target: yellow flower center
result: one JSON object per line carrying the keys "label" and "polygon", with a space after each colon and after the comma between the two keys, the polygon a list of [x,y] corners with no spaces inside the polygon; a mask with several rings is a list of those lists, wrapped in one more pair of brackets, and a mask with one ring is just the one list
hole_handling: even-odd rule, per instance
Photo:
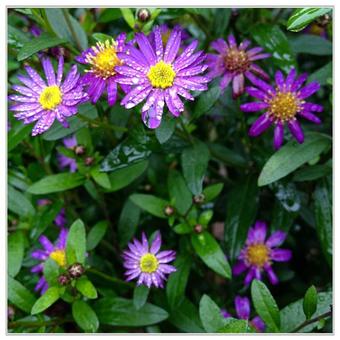
{"label": "yellow flower center", "polygon": [[270,106],[268,112],[274,119],[282,121],[282,122],[290,120],[295,117],[296,113],[300,111],[300,107],[303,101],[299,100],[294,93],[290,92],[277,92],[275,96],[268,102]]}
{"label": "yellow flower center", "polygon": [[246,260],[252,265],[262,268],[265,264],[269,262],[270,258],[270,251],[268,247],[266,245],[262,244],[256,244],[252,245],[249,245],[247,249],[246,256]]}
{"label": "yellow flower center", "polygon": [[56,249],[55,251],[51,252],[49,256],[61,267],[64,267],[66,264],[66,258],[65,251],[60,249]]}
{"label": "yellow flower center", "polygon": [[250,64],[249,59],[246,52],[242,50],[239,50],[235,48],[231,49],[229,49],[224,59],[225,65],[226,68],[231,72],[238,72],[242,73],[246,71],[249,67]]}
{"label": "yellow flower center", "polygon": [[54,86],[49,86],[45,88],[44,89],[41,93],[39,98],[39,102],[43,108],[43,109],[47,110],[51,110],[61,103],[62,99],[62,94],[59,87],[56,85],[52,85]]}
{"label": "yellow flower center", "polygon": [[173,84],[174,79],[176,75],[175,71],[173,69],[171,64],[168,64],[163,61],[159,61],[158,63],[153,66],[151,66],[149,71],[147,75],[153,87],[165,89],[172,86]]}
{"label": "yellow flower center", "polygon": [[152,273],[156,271],[158,269],[159,263],[155,255],[154,255],[150,253],[147,253],[143,255],[140,260],[140,268],[142,272],[148,273]]}
{"label": "yellow flower center", "polygon": [[98,76],[105,79],[112,76],[116,73],[114,68],[118,65],[122,65],[122,61],[117,57],[117,52],[116,48],[117,44],[113,39],[112,41],[106,40],[105,43],[101,42],[97,42],[96,46],[93,46],[92,49],[95,54],[88,53],[85,59],[88,63],[92,65],[91,70],[87,70],[87,72],[92,72]]}

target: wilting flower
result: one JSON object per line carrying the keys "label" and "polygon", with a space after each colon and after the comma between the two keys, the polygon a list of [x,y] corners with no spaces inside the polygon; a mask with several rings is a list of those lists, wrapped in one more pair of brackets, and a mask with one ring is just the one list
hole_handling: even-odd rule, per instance
{"label": "wilting flower", "polygon": [[[48,258],[52,258],[60,267],[66,267],[66,259],[65,250],[68,232],[68,229],[62,228],[60,232],[57,240],[54,246],[47,237],[43,235],[39,237],[39,241],[44,249],[37,249],[31,253],[32,258],[42,261],[31,268],[31,273],[42,273],[44,268],[44,263]],[[40,291],[42,295],[48,288],[47,280],[42,275],[35,287],[35,291]]]}
{"label": "wilting flower", "polygon": [[125,250],[122,256],[124,260],[124,266],[127,270],[125,273],[127,282],[138,277],[137,285],[141,285],[143,284],[150,288],[153,285],[158,288],[159,287],[163,288],[163,281],[166,280],[166,276],[171,273],[176,271],[176,268],[168,263],[174,260],[176,255],[174,250],[159,251],[162,243],[160,232],[157,232],[155,239],[149,248],[148,241],[144,232],[142,234],[142,243],[135,239],[130,243],[128,245],[129,250]]}
{"label": "wilting flower", "polygon": [[96,103],[106,89],[107,93],[108,103],[110,106],[114,105],[117,99],[117,93],[118,91],[116,79],[116,67],[123,64],[122,60],[118,57],[118,52],[122,52],[124,50],[126,35],[127,34],[123,33],[118,35],[116,40],[107,40],[104,42],[97,42],[97,44],[87,49],[74,59],[80,63],[90,65],[89,70],[85,70],[86,74],[81,79],[82,83],[88,86],[87,91],[92,103]]}
{"label": "wilting flower", "polygon": [[244,281],[245,285],[249,285],[254,278],[261,280],[263,271],[267,273],[269,280],[272,284],[278,284],[278,279],[272,268],[273,261],[280,262],[286,262],[290,260],[292,255],[291,251],[286,249],[280,249],[278,248],[284,241],[286,237],[286,233],[279,230],[274,232],[266,242],[267,227],[265,222],[261,221],[257,221],[254,226],[249,229],[246,243],[243,249],[242,249],[238,258],[238,262],[233,266],[233,275],[239,275],[247,270],[248,272]]}
{"label": "wilting flower", "polygon": [[42,58],[42,64],[47,81],[47,84],[35,70],[29,66],[25,67],[29,77],[19,75],[18,78],[25,86],[17,85],[13,85],[12,89],[20,93],[22,95],[10,95],[9,99],[17,103],[9,109],[16,112],[14,115],[18,120],[24,120],[24,124],[28,124],[38,120],[32,131],[33,136],[40,134],[48,130],[56,119],[65,127],[69,126],[66,118],[77,114],[77,106],[87,100],[87,95],[83,90],[83,85],[78,84],[79,76],[77,70],[77,66],[73,65],[63,83],[62,82],[64,61],[63,57],[59,57],[59,61],[57,74],[55,74],[52,64],[49,58]]}
{"label": "wilting flower", "polygon": [[143,122],[150,128],[156,128],[160,125],[165,104],[173,115],[177,118],[184,109],[184,105],[179,96],[179,95],[188,100],[194,100],[194,97],[188,91],[203,91],[207,90],[208,77],[200,75],[206,70],[207,65],[203,64],[205,57],[204,53],[201,51],[194,53],[198,43],[197,40],[193,42],[177,57],[181,43],[181,30],[177,29],[173,29],[164,50],[160,28],[156,26],[153,31],[154,39],[154,44],[150,44],[148,38],[142,33],[136,33],[135,38],[138,45],[139,49],[133,46],[128,47],[126,52],[118,55],[125,64],[122,66],[117,66],[116,70],[122,75],[116,79],[119,83],[133,86],[133,89],[125,96],[121,102],[128,110],[145,100],[146,101],[141,110]]}
{"label": "wilting flower", "polygon": [[246,90],[248,94],[258,99],[260,101],[242,104],[240,108],[245,112],[253,112],[262,110],[266,110],[253,124],[249,131],[249,135],[253,137],[260,135],[273,124],[275,125],[274,136],[274,148],[279,149],[283,143],[284,133],[284,125],[287,123],[289,130],[299,143],[303,143],[304,139],[304,135],[297,118],[302,117],[314,123],[318,124],[322,121],[315,115],[311,112],[322,112],[324,108],[320,105],[305,101],[305,99],[319,90],[320,86],[318,82],[312,82],[303,87],[302,86],[307,79],[307,74],[305,73],[296,78],[296,71],[293,67],[285,80],[281,71],[277,71],[275,75],[275,80],[276,84],[275,88],[258,78],[251,76],[250,79],[256,87],[247,87]]}
{"label": "wilting flower", "polygon": [[[64,168],[69,167],[70,171],[71,172],[75,172],[77,169],[77,164],[75,159],[73,158],[68,157],[60,153],[59,152],[57,156],[58,160],[58,163],[60,167],[60,168]],[[71,136],[63,139],[63,143],[66,148],[72,149],[77,146],[77,140],[75,136]]]}
{"label": "wilting flower", "polygon": [[247,50],[247,49],[250,44],[250,40],[245,40],[237,46],[237,45],[234,35],[229,35],[228,42],[220,38],[211,43],[211,47],[219,53],[218,55],[214,54],[208,54],[207,60],[208,62],[210,71],[208,75],[212,77],[222,77],[220,81],[220,87],[223,91],[229,84],[232,80],[233,96],[234,99],[241,95],[244,91],[245,77],[249,78],[254,72],[265,79],[269,79],[268,74],[253,61],[267,58],[271,55],[268,53],[262,53],[263,48],[257,47]]}
{"label": "wilting flower", "polygon": [[[234,299],[235,308],[238,319],[247,320],[249,320],[250,317],[250,302],[248,298],[246,297],[236,296],[235,301]],[[264,332],[265,328],[265,324],[259,316],[255,316],[251,321],[249,321],[249,324],[255,328],[257,332]],[[233,316],[226,310],[224,309],[221,309],[221,313],[224,318],[229,318]]]}

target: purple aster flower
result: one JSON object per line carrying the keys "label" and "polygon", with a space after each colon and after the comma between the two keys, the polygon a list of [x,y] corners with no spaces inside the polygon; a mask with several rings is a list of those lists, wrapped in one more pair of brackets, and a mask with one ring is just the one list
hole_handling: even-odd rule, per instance
{"label": "purple aster flower", "polygon": [[[32,273],[42,274],[44,267],[44,263],[48,258],[52,258],[60,267],[66,267],[66,259],[65,250],[68,232],[68,229],[62,228],[59,234],[57,241],[54,246],[47,237],[43,235],[39,237],[39,241],[44,249],[39,249],[35,250],[31,253],[31,257],[40,261],[40,263],[36,265],[31,268]],[[36,286],[35,287],[35,291],[40,291],[42,295],[48,288],[47,282],[43,276],[41,276]]]}
{"label": "purple aster flower", "polygon": [[194,53],[199,41],[194,41],[179,54],[180,45],[182,41],[181,36],[181,30],[177,29],[173,29],[166,45],[164,49],[160,28],[156,26],[153,31],[154,39],[154,44],[151,44],[147,37],[142,33],[136,33],[135,38],[138,45],[139,49],[131,45],[127,49],[126,53],[117,54],[125,64],[122,66],[117,66],[116,69],[121,76],[117,78],[117,82],[123,84],[130,85],[134,88],[122,99],[121,103],[125,108],[129,109],[146,100],[141,110],[143,122],[150,128],[156,128],[160,125],[165,104],[173,115],[177,118],[184,109],[184,105],[179,96],[189,100],[194,100],[194,97],[188,91],[204,91],[208,89],[206,84],[211,79],[201,75],[208,67],[203,63],[205,56],[202,51]]}
{"label": "purple aster flower", "polygon": [[[58,159],[59,167],[63,169],[64,168],[69,167],[71,173],[72,172],[76,172],[77,168],[77,164],[75,159],[73,158],[68,157],[60,153],[58,153],[57,157]],[[63,143],[66,148],[70,149],[74,149],[77,145],[77,140],[75,136],[74,135],[70,137],[68,137],[63,139]]]}
{"label": "purple aster flower", "polygon": [[275,88],[254,76],[248,77],[256,87],[247,87],[246,92],[250,95],[258,99],[260,101],[243,104],[239,107],[245,112],[253,112],[262,110],[266,110],[253,124],[249,131],[249,135],[253,137],[260,135],[273,124],[275,125],[274,136],[274,148],[279,149],[283,143],[284,133],[284,125],[287,123],[289,130],[299,143],[303,143],[304,139],[304,135],[301,126],[297,119],[299,117],[304,118],[314,123],[318,124],[322,121],[312,112],[322,112],[324,108],[320,105],[305,101],[305,99],[319,90],[320,86],[318,82],[312,82],[302,87],[303,83],[307,80],[307,74],[305,73],[296,78],[296,71],[293,67],[285,79],[281,71],[277,71],[275,75]]}
{"label": "purple aster flower", "polygon": [[263,271],[266,271],[270,281],[273,285],[278,283],[278,279],[272,268],[273,261],[280,262],[286,262],[290,260],[292,256],[291,251],[286,249],[277,249],[284,241],[286,237],[286,233],[279,230],[274,232],[266,241],[267,227],[265,222],[261,221],[257,221],[254,227],[249,229],[247,239],[244,248],[242,249],[238,258],[238,262],[233,266],[233,275],[239,275],[247,270],[248,272],[244,281],[245,285],[249,285],[254,278],[261,280]]}
{"label": "purple aster flower", "polygon": [[142,243],[135,239],[130,243],[128,245],[129,250],[125,250],[122,256],[124,260],[123,266],[128,270],[125,273],[127,282],[138,277],[137,285],[141,285],[143,284],[150,288],[153,285],[158,288],[158,287],[163,288],[163,281],[166,280],[166,276],[171,273],[176,271],[176,268],[168,263],[174,260],[176,255],[174,250],[159,251],[162,243],[160,232],[157,232],[155,239],[149,248],[148,241],[144,232],[142,234]]}
{"label": "purple aster flower", "polygon": [[13,85],[12,89],[20,93],[22,95],[10,95],[9,99],[17,103],[9,109],[15,112],[14,116],[20,120],[24,120],[24,124],[28,124],[38,120],[32,131],[33,136],[41,134],[50,128],[56,118],[65,128],[69,126],[66,118],[77,114],[77,106],[87,100],[87,95],[83,90],[83,85],[78,84],[79,76],[76,65],[72,66],[70,71],[62,84],[64,60],[63,57],[59,57],[59,62],[56,76],[50,59],[43,57],[42,64],[47,81],[47,84],[35,70],[29,66],[25,67],[29,77],[19,75],[18,78],[25,86],[17,85]]}
{"label": "purple aster flower", "polygon": [[[172,29],[166,24],[160,24],[159,27],[162,39],[163,45],[166,45],[168,41],[171,34]],[[180,25],[179,24],[175,26],[174,29],[182,31],[181,32],[181,37],[182,43],[191,37],[189,33]],[[156,48],[155,43],[154,45],[155,39],[155,35],[153,30],[148,36],[148,38],[151,44],[154,48]]]}
{"label": "purple aster flower", "polygon": [[234,99],[241,95],[244,91],[245,77],[249,78],[254,73],[266,79],[269,79],[267,73],[254,62],[254,61],[270,57],[270,53],[263,53],[263,48],[259,47],[255,47],[247,50],[250,44],[249,40],[242,41],[238,47],[234,36],[229,34],[228,42],[220,38],[211,43],[211,47],[219,53],[217,54],[208,54],[207,60],[209,65],[209,72],[208,76],[215,77],[221,77],[220,84],[221,90],[224,90],[232,80],[233,96]]}
{"label": "purple aster flower", "polygon": [[[118,91],[116,79],[116,67],[123,64],[122,60],[118,57],[118,53],[124,51],[125,45],[126,34],[124,33],[118,35],[116,40],[112,39],[111,41],[107,40],[104,42],[97,42],[97,44],[86,50],[82,54],[75,58],[79,63],[90,65],[90,69],[86,70],[86,74],[82,78],[82,83],[87,85],[87,91],[92,103],[96,103],[106,89],[107,93],[108,103],[110,106],[114,105],[117,99],[117,93]],[[128,91],[124,86],[122,86],[123,91]]]}
{"label": "purple aster flower", "polygon": [[[235,301],[234,299],[236,314],[238,319],[247,320],[249,320],[250,316],[250,302],[248,298],[246,297],[236,296]],[[250,319],[249,324],[255,328],[257,332],[259,332],[263,333],[265,330],[265,325],[262,319],[258,316],[256,316],[251,321]],[[233,316],[225,309],[221,309],[221,313],[224,318],[229,318]]]}

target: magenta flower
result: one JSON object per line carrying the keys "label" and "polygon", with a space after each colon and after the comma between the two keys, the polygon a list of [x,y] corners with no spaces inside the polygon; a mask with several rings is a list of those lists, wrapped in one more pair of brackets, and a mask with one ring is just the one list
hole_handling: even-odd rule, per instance
{"label": "magenta flower", "polygon": [[133,88],[123,99],[120,104],[129,109],[146,100],[141,110],[143,122],[150,128],[154,129],[160,125],[164,108],[165,104],[172,114],[177,118],[184,110],[184,105],[179,96],[189,100],[194,100],[194,97],[188,91],[204,91],[208,89],[206,84],[211,79],[201,75],[208,67],[203,63],[205,56],[202,51],[194,53],[199,41],[193,41],[179,56],[178,54],[182,40],[181,37],[181,30],[174,28],[164,49],[160,28],[156,26],[153,31],[154,39],[154,44],[151,44],[148,38],[142,33],[136,33],[135,38],[138,45],[139,49],[131,45],[127,49],[126,53],[117,54],[125,64],[121,66],[115,68],[120,75],[116,80],[121,84],[131,85]]}
{"label": "magenta flower", "polygon": [[221,77],[220,84],[221,90],[224,90],[232,80],[233,96],[234,99],[243,94],[244,90],[245,77],[249,78],[254,72],[265,79],[269,79],[267,73],[254,62],[254,61],[270,57],[270,53],[262,53],[263,48],[259,47],[255,47],[249,50],[246,50],[250,44],[250,40],[244,40],[238,47],[234,35],[228,35],[228,42],[220,38],[211,43],[211,47],[219,53],[217,54],[208,54],[207,59],[210,71],[207,75],[211,77]]}
{"label": "magenta flower", "polygon": [[[68,229],[62,228],[59,234],[58,239],[54,246],[47,237],[43,235],[39,237],[39,241],[44,249],[37,249],[31,253],[31,257],[42,262],[36,265],[31,268],[31,272],[39,274],[43,272],[44,267],[44,263],[48,258],[52,258],[60,267],[66,267],[66,259],[65,250],[68,232]],[[48,289],[48,285],[46,279],[42,275],[35,287],[35,291],[40,291],[41,295]]]}
{"label": "magenta flower", "polygon": [[277,277],[272,268],[273,261],[280,262],[286,262],[290,260],[292,256],[291,251],[286,249],[277,249],[284,241],[286,237],[286,233],[279,230],[274,232],[266,242],[267,227],[265,222],[261,221],[257,221],[254,226],[249,229],[245,246],[241,251],[238,257],[238,262],[233,266],[233,275],[239,275],[247,270],[248,272],[244,281],[245,285],[249,285],[254,278],[261,280],[263,271],[267,273],[270,282],[275,285],[279,282]]}
{"label": "magenta flower", "polygon": [[25,67],[29,77],[19,75],[18,78],[25,86],[17,85],[13,85],[12,89],[20,93],[22,95],[10,95],[9,99],[17,103],[9,109],[15,112],[14,116],[20,120],[24,120],[24,124],[28,124],[38,120],[32,131],[32,137],[41,134],[50,128],[56,118],[65,128],[69,126],[67,118],[77,113],[77,106],[87,100],[87,95],[83,90],[83,86],[78,83],[79,77],[76,65],[72,66],[70,71],[62,84],[63,68],[64,62],[63,57],[59,57],[59,62],[56,76],[51,62],[49,58],[42,58],[42,64],[47,81],[47,84],[35,70],[29,66]]}
{"label": "magenta flower", "polygon": [[253,76],[248,77],[256,87],[247,87],[246,92],[250,95],[258,99],[260,101],[243,104],[239,107],[245,112],[253,112],[262,110],[266,110],[253,124],[249,131],[249,135],[253,137],[260,135],[273,124],[275,125],[274,136],[274,148],[279,149],[283,143],[284,135],[284,126],[286,122],[289,129],[292,134],[299,143],[304,143],[304,134],[297,118],[302,117],[314,123],[318,124],[322,121],[315,115],[311,112],[322,112],[324,108],[320,105],[306,101],[304,100],[319,90],[320,86],[318,82],[312,82],[302,87],[307,78],[307,74],[305,73],[296,78],[296,71],[293,67],[285,80],[281,71],[277,71],[275,75],[276,88]]}
{"label": "magenta flower", "polygon": [[[85,64],[90,66],[85,75],[81,77],[81,82],[87,86],[87,91],[92,103],[96,103],[106,89],[109,106],[114,105],[117,99],[117,93],[118,91],[116,79],[116,67],[123,64],[122,60],[118,57],[118,52],[123,52],[125,45],[126,34],[124,33],[118,35],[116,40],[112,39],[111,41],[107,40],[104,42],[97,42],[97,44],[86,50],[74,59],[80,63]],[[129,88],[121,88],[126,91]]]}
{"label": "magenta flower", "polygon": [[[65,168],[69,167],[70,172],[76,172],[77,168],[77,164],[75,159],[73,158],[68,157],[60,153],[58,153],[57,157],[60,169],[61,168]],[[77,146],[77,140],[75,136],[71,136],[63,139],[63,143],[66,148],[72,149]]]}
{"label": "magenta flower", "polygon": [[[250,316],[250,302],[248,298],[246,297],[236,296],[235,300],[234,301],[236,313],[238,319],[247,320],[249,320]],[[249,324],[255,328],[257,332],[261,332],[261,333],[265,331],[265,325],[262,319],[258,316],[256,316],[251,321],[250,319]],[[225,309],[221,309],[221,313],[224,318],[229,318],[233,316]]]}
{"label": "magenta flower", "polygon": [[125,250],[122,256],[124,260],[123,266],[128,270],[125,273],[127,282],[138,277],[137,285],[141,285],[143,284],[150,288],[153,284],[157,288],[164,288],[163,282],[166,280],[166,276],[171,273],[176,271],[176,268],[168,263],[174,260],[176,255],[175,251],[172,250],[160,251],[161,244],[162,244],[160,232],[157,232],[155,239],[149,248],[148,241],[144,232],[142,234],[142,243],[135,239],[130,243],[128,245],[129,250]]}

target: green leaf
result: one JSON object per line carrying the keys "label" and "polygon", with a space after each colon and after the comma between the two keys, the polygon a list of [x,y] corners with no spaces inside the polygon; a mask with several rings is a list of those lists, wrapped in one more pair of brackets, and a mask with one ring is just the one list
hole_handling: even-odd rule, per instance
{"label": "green leaf", "polygon": [[239,152],[232,150],[222,145],[209,143],[210,144],[208,144],[211,155],[212,158],[218,161],[221,161],[227,165],[231,166],[240,167],[245,167],[247,164],[246,160],[239,154]]}
{"label": "green leaf", "polygon": [[86,332],[93,333],[97,331],[99,327],[99,322],[96,314],[90,306],[85,302],[81,300],[76,300],[72,305],[72,315],[77,324],[80,328]]}
{"label": "green leaf", "polygon": [[105,8],[100,14],[98,21],[100,23],[106,23],[111,22],[115,20],[120,19],[122,15],[121,10],[118,8]]}
{"label": "green leaf", "polygon": [[[92,36],[94,39],[100,42],[106,43],[104,42],[107,40],[111,41],[112,40],[112,36],[106,34],[100,33],[94,33]],[[120,14],[120,11],[121,10],[117,9],[119,12]]]}
{"label": "green leaf", "polygon": [[203,295],[200,301],[199,306],[199,313],[202,324],[207,333],[213,333],[219,330],[225,326],[225,320],[221,314],[221,313],[220,309],[212,299],[207,295]]}
{"label": "green leaf", "polygon": [[134,194],[130,196],[130,200],[135,204],[142,209],[155,216],[162,218],[167,218],[167,217],[164,212],[165,207],[169,204],[168,202],[164,200],[152,195],[142,194]]}
{"label": "green leaf", "polygon": [[49,286],[49,287],[58,285],[58,281],[57,281],[59,274],[59,266],[52,258],[48,258],[44,263],[43,272],[44,277],[46,280]]}
{"label": "green leaf", "polygon": [[293,39],[291,39],[290,44],[292,48],[293,52],[298,54],[300,53],[323,56],[324,55],[332,55],[332,43],[328,40],[319,36],[314,35],[310,34],[304,34],[298,36]]}
{"label": "green leaf", "polygon": [[318,182],[314,193],[315,207],[314,213],[315,217],[316,230],[319,238],[324,255],[326,259],[330,266],[332,266],[332,237],[333,233],[332,226],[332,207],[331,188],[329,188],[325,179]]}
{"label": "green leaf", "polygon": [[[281,330],[282,333],[288,333],[292,332],[306,320],[306,317],[303,310],[303,299],[299,299],[283,308],[280,312],[281,322],[282,327]],[[315,313],[310,318],[314,318],[331,311],[331,306],[333,302],[332,293],[330,292],[320,292],[317,297],[317,308]],[[313,323],[299,330],[299,332],[311,332],[317,325],[317,323]]]}
{"label": "green leaf", "polygon": [[88,46],[87,36],[85,32],[79,23],[74,17],[70,15],[68,9],[52,8],[46,8],[45,10],[46,18],[50,26],[56,35],[61,38],[67,39],[67,41],[71,42],[81,50],[85,50]]}
{"label": "green leaf", "polygon": [[324,15],[328,13],[333,9],[330,8],[304,8],[300,9],[296,9],[292,15],[290,17],[287,22],[287,29],[291,31],[296,32],[300,31],[303,29],[310,23],[319,17]]}
{"label": "green leaf", "polygon": [[24,251],[25,245],[24,241],[24,236],[23,232],[19,230],[8,235],[8,274],[13,277],[14,277],[19,273],[22,263],[24,255]]}
{"label": "green leaf", "polygon": [[308,166],[302,168],[295,172],[293,179],[294,181],[298,182],[313,181],[331,174],[332,170],[332,166],[331,163],[325,163],[327,164]]}
{"label": "green leaf", "polygon": [[108,226],[108,222],[104,220],[96,223],[93,228],[89,231],[87,238],[87,248],[86,246],[87,251],[93,250],[99,243],[101,241],[105,234],[107,230]]}
{"label": "green leaf", "polygon": [[331,140],[329,136],[318,133],[310,133],[306,135],[305,141],[303,144],[299,144],[295,141],[291,141],[285,145],[271,156],[263,168],[259,177],[258,182],[258,186],[264,186],[276,181],[286,176],[307,162],[312,160],[319,156],[322,152],[330,146]]}
{"label": "green leaf", "polygon": [[204,210],[200,215],[198,220],[198,224],[202,225],[203,226],[208,226],[208,225],[211,220],[213,216],[213,210]]}
{"label": "green leaf", "polygon": [[270,24],[259,24],[251,28],[252,35],[256,42],[266,50],[264,51],[271,53],[271,60],[274,64],[276,66],[282,69],[287,73],[288,73],[292,66],[296,66],[296,62],[288,40],[285,34],[281,30],[278,26]]}
{"label": "green leaf", "polygon": [[32,293],[18,281],[12,278],[13,277],[8,277],[8,300],[18,308],[23,311],[29,314],[34,304],[36,299]]}
{"label": "green leaf", "polygon": [[184,298],[181,304],[176,309],[172,311],[169,318],[169,322],[180,330],[184,332],[193,333],[203,333],[204,331],[199,316],[198,311],[195,305],[190,301],[186,298]]}
{"label": "green leaf", "polygon": [[238,256],[242,246],[247,236],[247,233],[256,216],[258,205],[258,189],[256,184],[256,180],[254,176],[248,176],[235,186],[230,192],[227,198],[227,206],[225,226],[225,239],[230,258],[233,260]]}
{"label": "green leaf", "polygon": [[95,182],[105,189],[111,189],[111,184],[110,179],[107,173],[100,171],[100,166],[98,165],[92,169],[90,173]]}
{"label": "green leaf", "polygon": [[213,22],[213,27],[212,32],[214,36],[218,38],[224,35],[228,26],[230,18],[232,13],[232,9],[230,8],[215,8],[216,11]]}
{"label": "green leaf", "polygon": [[146,303],[143,307],[138,310],[135,307],[132,300],[121,298],[108,298],[106,297],[95,303],[94,308],[100,322],[100,323],[115,326],[129,326],[134,327],[150,325],[158,323],[168,318],[168,313],[164,310],[152,304]]}
{"label": "green leaf", "polygon": [[221,328],[216,331],[219,333],[247,333],[248,331],[248,321],[246,320],[232,318],[228,318],[226,321],[226,324]]}
{"label": "green leaf", "polygon": [[209,232],[205,231],[205,232],[198,234],[191,234],[191,242],[197,254],[207,266],[213,270],[217,273],[226,278],[231,278],[231,270],[228,262],[224,253],[215,239]]}
{"label": "green leaf", "polygon": [[8,152],[12,151],[15,147],[29,135],[32,129],[32,125],[20,124],[17,124],[13,127],[12,127],[8,133]]}
{"label": "green leaf", "polygon": [[213,107],[215,103],[219,98],[221,94],[221,90],[219,86],[214,86],[216,87],[213,87],[207,91],[201,94],[198,98],[197,104],[195,105],[194,112],[192,119],[196,119],[205,114]]}
{"label": "green leaf", "polygon": [[187,184],[189,188],[194,195],[202,194],[202,188],[203,180],[205,175],[209,160],[209,150],[205,144],[197,140],[194,145],[184,149],[181,156],[181,161],[183,170],[183,174]]}
{"label": "green leaf", "polygon": [[329,63],[323,66],[319,69],[310,75],[309,80],[310,82],[315,81],[319,82],[320,85],[326,85],[329,79],[331,79],[333,74],[333,67],[332,62],[329,62]]}
{"label": "green leaf", "polygon": [[278,307],[275,301],[270,292],[264,283],[258,280],[253,280],[251,286],[251,294],[253,303],[256,310],[258,314],[265,323],[270,331],[275,332],[279,332],[281,326],[280,315]]}
{"label": "green leaf", "polygon": [[207,187],[203,190],[203,194],[205,198],[204,201],[205,202],[209,202],[216,198],[221,192],[223,190],[224,184],[222,183],[217,183]]}
{"label": "green leaf", "polygon": [[136,310],[140,310],[145,304],[147,300],[150,290],[147,286],[143,285],[138,286],[136,285],[134,289],[133,296],[133,303]]}
{"label": "green leaf", "polygon": [[97,297],[97,291],[91,281],[90,281],[85,277],[80,277],[76,282],[76,289],[84,296],[90,299],[96,299]]}
{"label": "green leaf", "polygon": [[85,179],[84,175],[77,173],[59,173],[61,174],[51,175],[44,177],[40,180],[31,185],[27,190],[29,193],[39,195],[47,194],[52,193],[59,192],[75,188],[84,184],[85,183]]}
{"label": "green leaf", "polygon": [[50,48],[54,46],[60,45],[68,41],[66,39],[57,37],[49,34],[44,33],[37,37],[36,37],[32,40],[24,44],[23,46],[19,51],[17,57],[18,61],[21,61],[42,50]]}
{"label": "green leaf", "polygon": [[188,234],[192,232],[193,230],[193,226],[186,223],[181,223],[179,224],[178,224],[173,228],[174,232],[178,233],[179,234]]}
{"label": "green leaf", "polygon": [[86,236],[85,227],[83,223],[79,218],[71,226],[68,235],[66,245],[66,257],[68,265],[72,264],[76,262],[83,264],[85,260],[86,248]]}
{"label": "green leaf", "polygon": [[307,320],[311,319],[312,315],[316,312],[317,307],[317,303],[318,297],[317,291],[314,285],[312,285],[306,292],[303,302],[303,310]]}
{"label": "green leaf", "polygon": [[167,116],[163,118],[161,123],[159,127],[155,130],[155,133],[156,137],[160,144],[163,144],[170,139],[170,138],[173,134],[175,130],[176,124],[176,120],[173,118],[167,118]]}
{"label": "green leaf", "polygon": [[175,310],[180,304],[183,300],[185,296],[185,290],[186,288],[191,266],[191,260],[190,256],[181,254],[182,255],[177,256],[176,260],[173,265],[176,267],[176,271],[169,276],[166,288],[166,293],[169,305],[171,310]]}
{"label": "green leaf", "polygon": [[188,210],[192,204],[192,195],[187,186],[182,176],[178,171],[174,170],[170,170],[168,177],[168,189],[171,203],[173,202],[176,209],[180,214],[184,215]]}
{"label": "green leaf", "polygon": [[45,310],[58,300],[60,296],[59,293],[59,288],[57,287],[51,287],[47,289],[47,290],[34,304],[31,311],[31,315],[34,315],[40,313]]}
{"label": "green leaf", "polygon": [[129,8],[120,8],[122,14],[125,21],[130,27],[130,28],[134,29],[135,27],[135,18],[133,13],[131,9]]}

